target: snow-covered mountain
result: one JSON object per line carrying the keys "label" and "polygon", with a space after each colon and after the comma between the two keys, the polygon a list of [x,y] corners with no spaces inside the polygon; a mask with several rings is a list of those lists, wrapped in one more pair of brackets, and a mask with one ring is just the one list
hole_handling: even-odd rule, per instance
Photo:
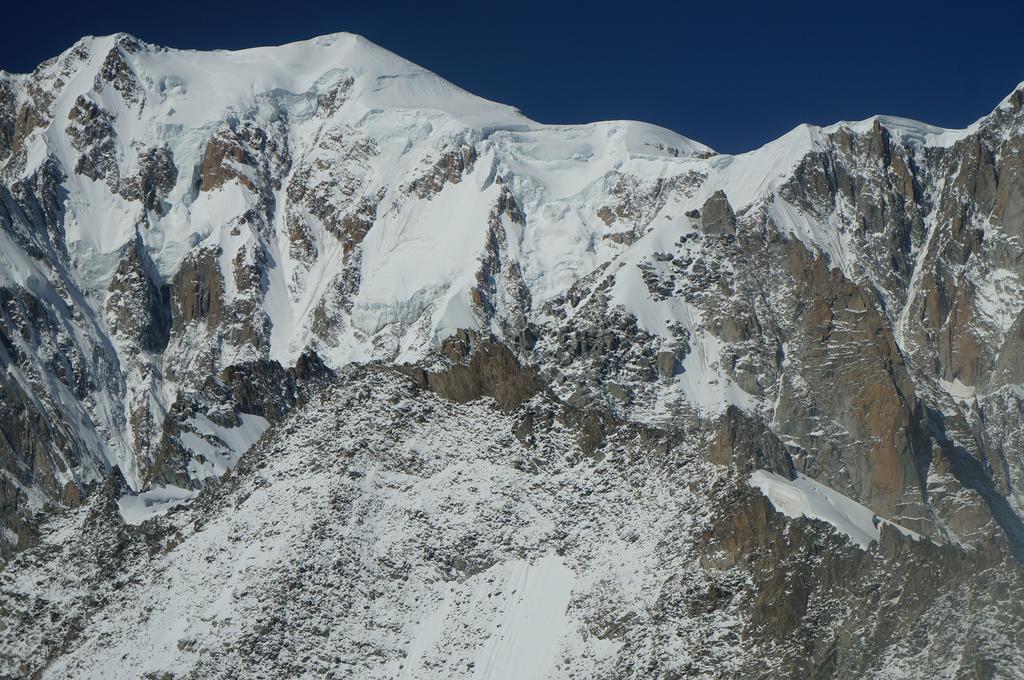
{"label": "snow-covered mountain", "polygon": [[10,559],[0,577],[0,673],[92,678],[115,666],[127,676],[324,675],[343,677],[1018,677],[1024,615],[1024,245],[1024,88],[966,130],[947,130],[891,117],[796,129],[752,153],[726,156],[662,128],[628,120],[566,127],[538,124],[512,108],[480,99],[356,35],[338,34],[280,47],[203,53],[162,48],[122,35],[85,39],[28,75],[0,75],[0,554]]}

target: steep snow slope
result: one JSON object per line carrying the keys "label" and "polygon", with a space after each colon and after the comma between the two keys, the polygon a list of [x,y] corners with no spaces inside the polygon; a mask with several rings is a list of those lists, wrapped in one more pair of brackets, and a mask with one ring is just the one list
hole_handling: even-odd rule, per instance
{"label": "steep snow slope", "polygon": [[[314,349],[335,368],[351,360],[415,358],[458,328],[522,323],[523,296],[484,313],[473,302],[482,260],[490,248],[488,222],[500,200],[537,212],[528,225],[500,217],[503,244],[525,299],[539,305],[616,255],[623,246],[600,239],[606,225],[595,215],[612,179],[626,170],[647,182],[678,171],[710,150],[670,132],[640,123],[606,123],[570,128],[537,125],[509,107],[484,101],[354,35],[340,34],[282,47],[205,54],[156,48],[124,35],[85,39],[29,76],[12,78],[12,106],[23,119],[2,170],[12,188],[50,183],[41,217],[22,201],[10,214],[10,231],[49,240],[48,268],[23,255],[29,244],[4,249],[4,277],[43,300],[63,299],[71,315],[107,318],[77,341],[86,364],[110,364],[103,379],[86,388],[97,402],[86,416],[103,466],[119,465],[133,486],[142,486],[155,457],[147,442],[159,438],[166,415],[184,388],[200,385],[213,370],[266,358],[290,367],[305,350]],[[128,255],[154,287],[187,288],[198,300],[171,299],[167,316],[174,317],[170,343],[141,348],[132,332],[154,323],[147,309],[118,310],[109,298]],[[94,473],[57,474],[57,486],[97,478]],[[210,333],[189,325],[189,318],[206,318]]]}

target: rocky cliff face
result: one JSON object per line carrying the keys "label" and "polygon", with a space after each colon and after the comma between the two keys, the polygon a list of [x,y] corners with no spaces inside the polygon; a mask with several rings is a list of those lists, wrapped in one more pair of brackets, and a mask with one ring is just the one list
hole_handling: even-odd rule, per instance
{"label": "rocky cliff face", "polygon": [[[483,677],[511,653],[537,657],[539,676],[1014,677],[1020,668],[1020,563],[1024,562],[1024,89],[968,129],[952,131],[891,117],[799,129],[751,153],[727,157],[661,128],[626,122],[550,127],[467,93],[354,35],[336,35],[277,48],[203,54],[168,50],[120,35],[85,39],[28,75],[0,74],[0,556],[7,559],[0,610],[4,673],[61,677],[96,674],[99,644],[122,645],[125,674],[217,676],[256,672]],[[233,594],[225,611],[248,612],[214,627],[200,600],[161,601],[194,583]],[[158,640],[130,620],[140,610],[211,629]],[[551,650],[515,622],[527,613],[553,621]],[[517,578],[541,590],[514,595]]]}

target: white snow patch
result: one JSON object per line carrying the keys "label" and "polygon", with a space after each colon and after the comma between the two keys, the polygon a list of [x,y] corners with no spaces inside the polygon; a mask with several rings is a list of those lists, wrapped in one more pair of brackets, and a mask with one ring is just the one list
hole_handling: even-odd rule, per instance
{"label": "white snow patch", "polygon": [[943,390],[945,391],[956,400],[969,402],[975,397],[977,389],[975,386],[963,384],[957,377],[951,382],[940,378],[939,383]]}
{"label": "white snow patch", "polygon": [[126,524],[137,525],[148,519],[164,514],[172,508],[182,504],[193,498],[199,492],[169,485],[155,488],[136,495],[127,495],[117,500],[120,513]]}
{"label": "white snow patch", "polygon": [[491,622],[491,636],[474,660],[475,680],[528,680],[547,677],[555,664],[561,641],[572,631],[566,611],[575,579],[575,574],[556,557],[544,557],[532,564],[521,560],[510,562],[491,569],[487,572],[515,587],[502,595],[504,601],[499,604],[499,615]]}
{"label": "white snow patch", "polygon": [[16,546],[18,542],[18,535],[13,531],[5,527],[0,530],[0,539],[4,540],[12,546]]}
{"label": "white snow patch", "polygon": [[205,416],[199,415],[189,421],[189,425],[194,428],[194,432],[185,431],[180,433],[179,440],[184,447],[196,455],[206,459],[207,464],[192,471],[199,479],[214,475],[219,476],[234,467],[241,455],[254,445],[270,425],[266,419],[252,414],[238,414],[242,424],[236,427],[228,428],[215,423]]}
{"label": "white snow patch", "polygon": [[852,542],[864,549],[880,541],[881,523],[888,523],[906,535],[917,540],[923,540],[922,535],[879,517],[869,508],[842,494],[799,473],[795,480],[788,480],[781,476],[764,470],[757,470],[750,475],[749,484],[758,489],[769,499],[776,510],[790,518],[805,517],[825,521],[849,537]]}
{"label": "white snow patch", "polygon": [[481,643],[473,657],[472,666],[474,680],[528,680],[553,676],[562,644],[572,638],[575,626],[566,613],[576,576],[558,557],[546,556],[534,561],[514,560],[496,565],[461,583],[447,583],[438,600],[420,618],[413,631],[403,663],[401,678],[437,677],[430,671],[429,658],[433,650],[470,621],[481,637]]}

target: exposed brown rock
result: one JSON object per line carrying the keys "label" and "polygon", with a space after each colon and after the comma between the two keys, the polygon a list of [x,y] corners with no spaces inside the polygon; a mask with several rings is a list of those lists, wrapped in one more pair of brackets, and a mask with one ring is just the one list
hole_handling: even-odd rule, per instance
{"label": "exposed brown rock", "polygon": [[670,378],[676,374],[679,363],[678,357],[674,351],[659,351],[656,355],[656,364],[659,377],[666,379]]}
{"label": "exposed brown rock", "polygon": [[[926,631],[936,626],[951,625],[969,599],[996,596],[1006,586],[1015,591],[1021,588],[1020,574],[1013,568],[987,566],[985,559],[953,545],[938,546],[927,540],[915,540],[883,524],[878,550],[864,551],[851,545],[829,525],[816,520],[785,518],[756,490],[736,490],[718,510],[715,525],[705,536],[703,563],[718,570],[740,569],[755,585],[738,604],[745,620],[744,634],[751,641],[765,641],[773,651],[765,669],[748,668],[749,677],[821,677],[854,678],[873,675],[872,668],[893,644],[922,649],[930,641]],[[981,633],[960,661],[962,677],[998,677],[993,672],[972,674],[978,666],[996,667],[983,642],[986,634]],[[944,607],[931,588],[936,578],[960,605]],[[928,569],[933,578],[922,579],[920,569]],[[832,631],[827,641],[819,634],[822,630]],[[996,587],[992,579],[1010,579]],[[852,606],[833,606],[842,600]]]}
{"label": "exposed brown rock", "polygon": [[720,190],[707,199],[700,210],[701,229],[706,233],[731,234],[735,233],[736,223],[736,217],[725,193]]}
{"label": "exposed brown rock", "polygon": [[223,320],[224,309],[223,296],[224,287],[223,276],[219,268],[220,247],[202,249],[189,254],[183,262],[171,285],[172,323],[174,332],[179,332],[192,321],[205,320],[207,327],[215,326]]}
{"label": "exposed brown rock", "polygon": [[97,75],[97,84],[108,83],[117,91],[128,104],[138,106],[143,104],[145,95],[144,91],[137,81],[134,71],[125,57],[125,52],[130,54],[140,50],[141,46],[132,36],[124,36],[119,39],[114,47],[109,51],[104,60]]}
{"label": "exposed brown rock", "polygon": [[80,153],[75,166],[75,172],[86,176],[94,180],[105,180],[112,190],[117,190],[121,178],[116,156],[116,133],[112,114],[103,109],[84,95],[80,95],[76,100],[68,115],[69,122],[66,131],[73,147]]}
{"label": "exposed brown rock", "polygon": [[330,116],[337,112],[348,99],[354,80],[353,78],[349,77],[341,81],[335,86],[327,92],[319,95],[317,99],[317,109],[318,113],[326,117]]}
{"label": "exposed brown rock", "polygon": [[[295,253],[301,257],[312,257],[314,246],[308,234],[306,211],[320,221],[323,227],[342,242],[346,260],[358,246],[375,221],[378,207],[385,193],[383,188],[371,193],[366,187],[366,179],[360,172],[368,172],[369,161],[378,154],[375,142],[353,129],[329,132],[319,138],[312,158],[305,161],[292,174],[287,186],[288,208],[287,219]],[[331,163],[328,159],[342,156],[346,162],[342,164]]]}
{"label": "exposed brown rock", "polygon": [[928,453],[917,421],[915,390],[889,326],[880,311],[878,299],[862,286],[852,283],[820,257],[813,260],[799,244],[789,248],[789,270],[800,284],[796,299],[808,300],[798,320],[802,340],[790,340],[791,359],[799,367],[800,381],[784,379],[775,417],[783,433],[799,437],[807,448],[815,447],[826,433],[849,443],[837,451],[828,446],[815,451],[812,474],[837,489],[844,490],[885,516],[898,516],[906,503],[920,503],[924,496],[919,483]]}
{"label": "exposed brown rock", "polygon": [[459,148],[449,150],[440,157],[425,175],[414,180],[408,186],[409,193],[413,193],[422,198],[428,198],[440,192],[447,183],[456,184],[461,182],[464,175],[471,172],[477,158],[477,152],[474,146],[465,145]]}
{"label": "exposed brown rock", "polygon": [[785,447],[774,433],[769,430],[760,419],[746,415],[734,406],[730,406],[718,420],[718,430],[709,447],[709,460],[720,465],[735,465],[739,473],[748,473],[754,470],[763,469],[790,479],[796,478],[793,463]]}
{"label": "exposed brown rock", "polygon": [[211,191],[217,189],[230,180],[236,180],[249,189],[255,191],[256,187],[253,180],[245,168],[252,170],[252,164],[245,150],[231,139],[224,136],[215,136],[209,140],[205,149],[201,166],[201,174],[200,191]]}
{"label": "exposed brown rock", "polygon": [[499,408],[506,410],[514,409],[522,403],[545,389],[544,383],[534,371],[521,365],[512,353],[502,344],[471,331],[462,330],[445,341],[440,352],[454,363],[446,369],[437,371],[408,368],[408,372],[424,385],[446,399],[461,403],[477,400],[486,396],[494,399]]}
{"label": "exposed brown rock", "polygon": [[168,290],[154,281],[155,269],[140,238],[136,237],[126,248],[110,283],[106,306],[107,324],[115,334],[134,343],[141,351],[160,352],[167,346],[170,334],[171,319]]}
{"label": "exposed brown rock", "polygon": [[148,148],[140,150],[138,156],[139,173],[124,180],[120,186],[122,196],[130,200],[140,200],[146,209],[162,213],[164,209],[164,200],[177,181],[178,173],[170,148],[165,144],[165,146]]}
{"label": "exposed brown rock", "polygon": [[48,122],[45,116],[37,111],[31,103],[24,103],[19,111],[15,123],[11,145],[11,153],[16,156],[23,152],[26,138],[36,129],[45,126]]}

